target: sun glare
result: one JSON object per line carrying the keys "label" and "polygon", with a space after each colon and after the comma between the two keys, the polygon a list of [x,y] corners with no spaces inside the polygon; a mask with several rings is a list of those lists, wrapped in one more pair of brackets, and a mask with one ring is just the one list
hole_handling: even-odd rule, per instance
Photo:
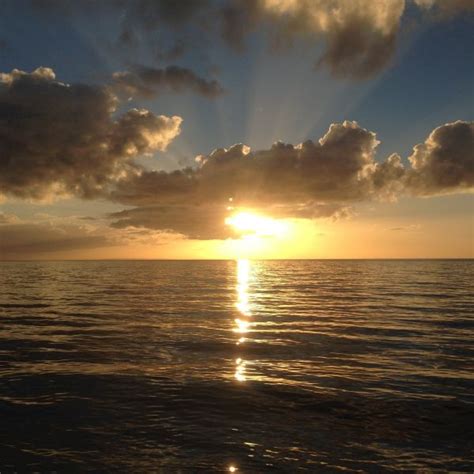
{"label": "sun glare", "polygon": [[237,259],[266,258],[273,253],[274,255],[282,245],[285,245],[294,238],[295,229],[293,221],[286,219],[278,219],[267,216],[245,209],[234,209],[234,212],[225,219],[225,224],[233,229],[236,235],[234,238],[227,239],[223,245],[224,250],[223,253],[228,257],[231,255]]}
{"label": "sun glare", "polygon": [[229,217],[225,220],[225,223],[233,228],[244,236],[257,236],[261,237],[280,236],[284,234],[287,229],[287,225],[283,221],[263,216],[246,211],[241,211]]}

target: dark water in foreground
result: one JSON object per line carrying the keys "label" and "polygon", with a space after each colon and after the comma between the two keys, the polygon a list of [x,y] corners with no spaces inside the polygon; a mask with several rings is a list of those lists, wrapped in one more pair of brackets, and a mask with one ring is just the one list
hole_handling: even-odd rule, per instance
{"label": "dark water in foreground", "polygon": [[0,263],[0,471],[123,472],[225,472],[234,467],[238,473],[306,471],[310,472],[418,470],[473,471],[473,321],[474,261],[301,261],[257,262],[135,262]]}

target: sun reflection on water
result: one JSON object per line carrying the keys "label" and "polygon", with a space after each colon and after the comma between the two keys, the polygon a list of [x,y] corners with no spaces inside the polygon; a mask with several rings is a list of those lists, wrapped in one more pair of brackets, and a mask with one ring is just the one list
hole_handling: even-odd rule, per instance
{"label": "sun reflection on water", "polygon": [[242,358],[237,358],[239,359],[236,359],[236,364],[235,377],[239,382],[246,381],[245,370],[245,369],[246,362],[241,359]]}
{"label": "sun reflection on water", "polygon": [[[251,308],[249,301],[249,291],[248,293],[250,274],[250,262],[246,259],[239,259],[237,262],[237,284],[236,288],[237,294],[237,300],[235,305],[240,315],[239,317],[234,320],[235,324],[233,331],[241,335],[240,336],[235,345],[240,345],[244,343],[246,339],[243,335],[248,332],[251,325],[251,319],[252,315]],[[246,381],[245,370],[246,362],[241,356],[235,359],[235,368],[234,377],[237,381],[242,382]]]}
{"label": "sun reflection on water", "polygon": [[251,317],[251,313],[249,303],[248,292],[250,269],[250,265],[249,260],[245,259],[239,259],[237,262],[237,301],[236,305],[239,311],[245,316]]}

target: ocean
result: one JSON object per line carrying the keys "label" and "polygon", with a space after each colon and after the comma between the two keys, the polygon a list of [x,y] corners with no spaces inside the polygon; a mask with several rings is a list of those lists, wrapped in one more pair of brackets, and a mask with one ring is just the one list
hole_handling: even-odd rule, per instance
{"label": "ocean", "polygon": [[239,261],[124,261],[0,262],[0,473],[9,472],[239,472],[309,472],[474,471],[473,310],[474,260],[364,261]]}

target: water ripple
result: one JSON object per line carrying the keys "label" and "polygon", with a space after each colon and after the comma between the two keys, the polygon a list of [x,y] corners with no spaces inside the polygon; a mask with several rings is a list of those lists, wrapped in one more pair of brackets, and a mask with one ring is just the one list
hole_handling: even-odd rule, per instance
{"label": "water ripple", "polygon": [[296,472],[372,472],[406,470],[472,471],[474,392],[473,295],[474,265],[473,261],[382,261],[138,262],[23,262],[1,263],[0,402],[2,417],[0,470],[162,472],[237,472]]}

